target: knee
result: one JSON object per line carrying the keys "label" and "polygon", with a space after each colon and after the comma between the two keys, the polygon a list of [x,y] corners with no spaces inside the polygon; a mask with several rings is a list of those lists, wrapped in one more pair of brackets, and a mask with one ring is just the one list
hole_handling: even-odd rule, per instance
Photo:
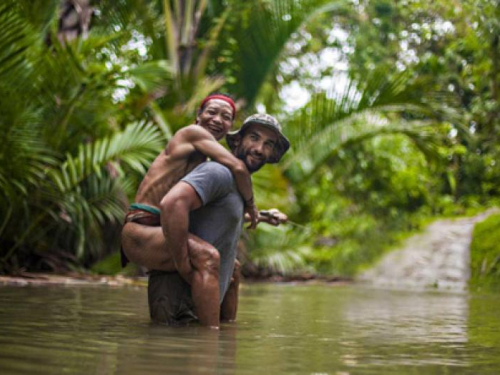
{"label": "knee", "polygon": [[219,275],[220,263],[220,256],[217,250],[209,248],[205,248],[198,256],[198,260],[197,262],[200,270],[204,272],[208,273],[212,275]]}
{"label": "knee", "polygon": [[194,267],[198,270],[202,272],[206,272],[210,274],[214,274],[218,275],[220,266],[220,257],[219,253],[215,248],[209,247],[200,247],[191,252],[191,261]]}
{"label": "knee", "polygon": [[140,251],[137,249],[140,248],[136,234],[135,228],[133,227],[132,223],[126,223],[122,230],[121,237],[121,246],[124,253],[129,259],[130,261],[135,262],[136,260],[136,255],[140,254]]}

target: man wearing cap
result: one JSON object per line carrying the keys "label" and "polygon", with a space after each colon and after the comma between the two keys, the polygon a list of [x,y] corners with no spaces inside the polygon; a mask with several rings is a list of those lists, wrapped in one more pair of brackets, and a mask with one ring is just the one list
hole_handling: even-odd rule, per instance
{"label": "man wearing cap", "polygon": [[[238,276],[233,274],[236,255],[236,246],[240,235],[243,222],[243,201],[236,188],[234,178],[228,168],[216,162],[207,162],[200,165],[188,174],[163,197],[160,204],[162,227],[151,227],[132,222],[125,225],[122,236],[129,252],[140,251],[141,247],[162,255],[164,264],[172,261],[173,256],[187,246],[195,247],[196,254],[210,265],[213,274],[217,274],[220,288],[220,296],[218,300],[212,300],[211,315],[205,325],[218,327],[220,319],[234,320],[236,313]],[[289,142],[282,133],[280,125],[271,115],[253,115],[246,120],[239,131],[227,135],[227,140],[233,155],[243,162],[250,172],[255,172],[266,163],[277,163],[289,147]],[[194,310],[190,286],[175,272],[152,271],[149,276],[149,299],[150,313],[153,320],[170,325],[179,325],[193,320],[202,312]],[[260,221],[277,225],[287,220],[285,215],[275,211],[274,215],[259,217]],[[200,238],[202,242],[191,243],[191,234]],[[169,251],[164,251],[168,245]]]}
{"label": "man wearing cap", "polygon": [[[257,225],[258,211],[254,203],[250,174],[244,163],[217,142],[226,135],[233,123],[236,113],[236,109],[233,100],[226,95],[213,94],[203,100],[198,111],[195,124],[187,126],[177,131],[151,165],[138,189],[134,203],[130,206],[124,222],[136,222],[144,226],[161,226],[161,221],[168,213],[160,214],[160,202],[170,189],[184,176],[209,157],[229,168],[234,177],[237,188],[245,203],[245,211],[251,218],[253,229]],[[211,301],[220,297],[218,276],[211,272],[211,263],[204,257],[200,257],[197,250],[205,242],[191,233],[188,245],[165,260],[162,253],[151,252],[149,248],[141,248],[141,251],[130,251],[130,249],[138,250],[138,246],[132,246],[126,241],[126,237],[122,237],[122,266],[130,260],[149,269],[171,271],[176,270],[192,287],[194,303],[198,310],[200,323],[210,325],[219,309]],[[168,246],[163,251],[168,252],[170,248],[169,237],[165,237]]]}

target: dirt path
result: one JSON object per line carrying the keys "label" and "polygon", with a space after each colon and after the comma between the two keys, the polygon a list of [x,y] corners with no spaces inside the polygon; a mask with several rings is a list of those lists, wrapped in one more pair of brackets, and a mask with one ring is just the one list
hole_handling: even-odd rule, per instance
{"label": "dirt path", "polygon": [[423,233],[414,236],[408,239],[401,249],[395,250],[387,254],[371,269],[361,274],[358,280],[377,286],[400,288],[426,288],[433,287],[442,289],[465,290],[470,274],[470,244],[474,225],[496,211],[489,210],[483,213],[473,217],[450,220],[439,220],[428,226]]}

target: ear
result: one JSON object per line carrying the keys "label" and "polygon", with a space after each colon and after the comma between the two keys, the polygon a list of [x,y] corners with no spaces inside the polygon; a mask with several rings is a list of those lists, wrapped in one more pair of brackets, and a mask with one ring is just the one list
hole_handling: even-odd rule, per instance
{"label": "ear", "polygon": [[239,146],[241,142],[241,136],[240,134],[236,134],[234,138],[233,139],[233,143],[235,146]]}

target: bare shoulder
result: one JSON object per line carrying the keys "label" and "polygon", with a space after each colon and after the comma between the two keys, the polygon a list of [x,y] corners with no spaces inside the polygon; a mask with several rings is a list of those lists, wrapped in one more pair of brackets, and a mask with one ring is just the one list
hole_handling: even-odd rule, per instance
{"label": "bare shoulder", "polygon": [[209,132],[198,125],[192,124],[178,130],[174,135],[167,145],[166,154],[170,156],[173,160],[180,159],[184,159],[196,151],[195,144],[200,141],[207,140],[216,140]]}
{"label": "bare shoulder", "polygon": [[192,124],[185,127],[179,130],[178,133],[182,133],[180,135],[185,141],[190,142],[198,141],[207,139],[212,140],[216,140],[211,133],[202,127],[196,124]]}

